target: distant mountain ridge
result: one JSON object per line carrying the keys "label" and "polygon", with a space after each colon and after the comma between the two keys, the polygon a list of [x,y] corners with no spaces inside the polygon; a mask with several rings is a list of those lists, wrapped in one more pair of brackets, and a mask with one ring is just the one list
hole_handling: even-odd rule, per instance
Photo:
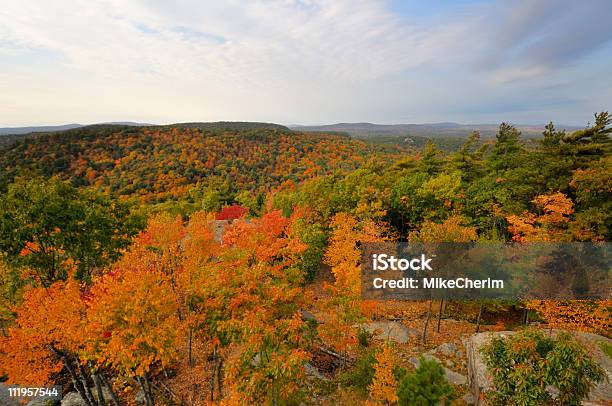
{"label": "distant mountain ridge", "polygon": [[0,135],[18,135],[39,132],[53,132],[62,131],[94,125],[114,125],[137,126],[149,126],[153,124],[139,123],[126,121],[124,122],[107,122],[95,124],[82,124],[74,123],[61,125],[39,126],[13,127],[0,127]]}
{"label": "distant mountain ridge", "polygon": [[[284,126],[279,124],[262,122],[225,121],[211,122],[193,122],[166,124],[162,125],[122,121],[86,125],[75,123],[51,126],[0,127],[0,144],[5,144],[14,139],[21,139],[25,134],[58,132],[90,127],[113,126],[148,127],[169,128],[173,127],[184,128],[199,128],[207,130],[221,130],[236,131],[254,129],[274,129],[282,131],[318,132],[344,133],[357,138],[399,137],[412,136],[431,138],[464,138],[474,131],[479,131],[483,138],[491,138],[495,136],[499,124],[464,124],[449,122],[414,124],[375,124],[366,122],[348,123],[338,123],[326,125],[307,126],[301,125]],[[517,124],[516,126],[526,138],[541,137],[545,125],[527,125]],[[583,128],[576,126],[556,126],[560,129],[565,129],[570,132]]]}
{"label": "distant mountain ridge", "polygon": [[70,124],[50,126],[38,126],[16,127],[0,127],[0,135],[17,135],[30,133],[35,132],[46,132],[63,131],[71,129],[76,128],[82,127],[83,125],[75,123]]}
{"label": "distant mountain ridge", "polygon": [[62,125],[48,126],[5,127],[0,127],[0,135],[20,135],[34,133],[42,133],[64,131],[78,128],[98,126],[122,126],[151,127],[170,128],[168,127],[191,128],[214,129],[221,128],[231,130],[258,129],[275,129],[289,131],[291,130],[287,127],[279,124],[262,122],[223,121],[211,122],[191,122],[167,124],[160,125],[147,123],[142,123],[126,121],[121,121],[117,122],[107,122],[91,124],[82,124],[74,123]]}
{"label": "distant mountain ridge", "polygon": [[[435,138],[438,137],[464,137],[475,131],[479,131],[483,137],[489,138],[494,136],[498,128],[498,124],[462,124],[449,122],[418,124],[394,124],[388,125],[363,122],[364,123],[339,123],[327,125],[311,126],[302,126],[298,125],[290,126],[292,130],[304,131],[345,132],[352,136],[360,138],[367,138],[379,136],[418,136]],[[515,126],[527,137],[537,137],[541,135],[545,125],[519,125]],[[569,131],[573,131],[582,128],[575,126],[559,126],[559,128],[564,128]]]}
{"label": "distant mountain ridge", "polygon": [[70,124],[54,126],[42,126],[14,127],[0,128],[0,147],[5,147],[25,138],[49,134],[55,134],[72,133],[76,131],[85,130],[97,131],[110,128],[114,128],[119,131],[125,128],[138,128],[142,127],[162,129],[175,128],[183,129],[190,128],[197,128],[208,131],[237,131],[260,130],[274,130],[284,132],[292,132],[289,128],[279,124],[259,122],[220,121],[218,122],[198,122],[178,123],[161,125],[131,122],[110,122],[95,124],[84,125],[80,124]]}

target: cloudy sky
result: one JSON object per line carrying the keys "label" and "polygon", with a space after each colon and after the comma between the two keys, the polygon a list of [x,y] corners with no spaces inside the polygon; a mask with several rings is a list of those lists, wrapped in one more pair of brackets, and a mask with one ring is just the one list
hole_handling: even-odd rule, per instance
{"label": "cloudy sky", "polygon": [[505,120],[517,123],[540,123],[550,120],[566,124],[585,124],[595,111],[612,108],[612,0],[510,0],[506,1],[428,0],[246,0],[240,1],[168,0],[3,0],[0,9],[0,127],[78,122],[83,123],[126,120],[156,123],[191,121],[243,120],[298,124],[366,121],[381,123],[412,123],[450,121],[466,123],[494,123]]}

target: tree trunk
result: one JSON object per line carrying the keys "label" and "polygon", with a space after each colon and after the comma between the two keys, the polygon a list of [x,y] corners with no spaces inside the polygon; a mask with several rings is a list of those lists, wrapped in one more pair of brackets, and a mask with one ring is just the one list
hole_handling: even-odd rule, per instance
{"label": "tree trunk", "polygon": [[482,304],[480,304],[478,316],[477,318],[476,333],[479,333],[480,326],[482,314],[483,313],[484,305]]}
{"label": "tree trunk", "polygon": [[441,317],[442,319],[443,309],[444,299],[442,299],[440,303],[438,315],[437,326],[437,333],[440,333]]}
{"label": "tree trunk", "polygon": [[56,348],[52,345],[48,345],[49,349],[55,354],[62,359],[65,367],[68,371],[72,381],[74,387],[77,391],[87,406],[93,406],[86,396],[85,388],[83,387],[82,383],[79,379],[72,365],[67,353]]}
{"label": "tree trunk", "polygon": [[193,332],[191,327],[189,328],[188,337],[188,363],[190,367],[193,367],[192,348],[192,336]]}
{"label": "tree trunk", "polygon": [[426,341],[426,337],[428,325],[431,318],[433,300],[430,300],[429,302],[429,306],[426,320],[424,326],[422,337],[422,342],[425,343]]}
{"label": "tree trunk", "polygon": [[219,394],[219,396],[222,396],[222,383],[223,385],[222,378],[222,368],[223,360],[220,356],[218,359],[217,366],[217,390]]}
{"label": "tree trunk", "polygon": [[145,371],[144,376],[144,381],[148,389],[148,394],[150,401],[150,405],[153,406],[154,404],[154,399],[153,390],[151,382],[147,373]]}
{"label": "tree trunk", "polygon": [[217,361],[217,346],[215,345],[213,349],[212,359],[213,363],[213,366],[210,381],[210,401],[214,403],[214,394],[215,380]]}
{"label": "tree trunk", "polygon": [[77,360],[75,356],[75,360],[77,365],[78,371],[84,386],[86,395],[90,401],[92,405],[97,406],[98,404],[91,390],[91,386],[89,381],[88,379],[88,375],[81,364],[79,363],[78,358]]}
{"label": "tree trunk", "polygon": [[110,395],[111,399],[115,405],[116,406],[120,406],[120,402],[112,386],[108,380],[106,378],[103,373],[99,373],[99,377],[102,383],[107,389]]}
{"label": "tree trunk", "polygon": [[101,380],[97,372],[93,372],[92,376],[95,386],[97,393],[98,398],[98,402],[100,406],[106,406],[106,401],[103,393]]}
{"label": "tree trunk", "polygon": [[144,399],[145,403],[145,406],[152,406],[148,395],[148,391],[143,379],[144,378],[142,378],[138,376],[136,378],[138,383],[140,384],[141,389],[143,392]]}
{"label": "tree trunk", "polygon": [[274,378],[272,378],[272,402],[273,406],[278,406],[277,396],[277,392],[276,383]]}

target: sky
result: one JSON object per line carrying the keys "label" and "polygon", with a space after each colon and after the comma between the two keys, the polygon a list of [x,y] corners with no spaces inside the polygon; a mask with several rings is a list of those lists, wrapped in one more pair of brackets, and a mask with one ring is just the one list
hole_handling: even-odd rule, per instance
{"label": "sky", "polygon": [[133,121],[159,124],[192,121],[256,121],[309,125],[341,122],[408,123],[436,122],[541,124],[550,120],[565,125],[586,125],[597,111],[612,109],[612,0],[497,0],[491,1],[457,0],[250,0],[246,1],[168,0],[3,0],[0,10],[0,127],[117,121]]}

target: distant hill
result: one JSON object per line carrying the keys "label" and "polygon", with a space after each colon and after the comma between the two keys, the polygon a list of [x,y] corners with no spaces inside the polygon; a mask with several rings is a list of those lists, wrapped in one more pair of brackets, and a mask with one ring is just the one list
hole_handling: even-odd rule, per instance
{"label": "distant hill", "polygon": [[[18,135],[39,132],[52,132],[63,131],[71,129],[84,127],[89,125],[80,124],[76,123],[61,125],[49,126],[38,126],[16,127],[0,127],[0,135]],[[152,124],[150,124],[131,122],[104,122],[106,123],[94,124],[95,125],[115,125],[138,126],[148,126]]]}
{"label": "distant hill", "polygon": [[[420,124],[402,124],[384,125],[368,123],[340,123],[328,125],[312,126],[291,126],[290,128],[300,131],[310,131],[343,132],[358,138],[367,138],[383,136],[414,136],[432,138],[464,137],[475,131],[480,131],[482,138],[493,138],[499,125],[495,124],[463,124],[444,122],[442,123]],[[540,137],[544,128],[544,124],[540,125],[515,125],[522,133],[524,137]],[[581,127],[569,126],[557,126],[560,128],[564,128],[569,131],[577,130]]]}
{"label": "distant hill", "polygon": [[219,130],[230,131],[241,131],[253,129],[271,129],[290,132],[289,128],[278,124],[258,122],[232,122],[223,121],[219,122],[201,122],[179,123],[164,125],[130,122],[110,122],[95,124],[84,125],[75,123],[71,124],[52,126],[9,127],[0,128],[0,147],[6,146],[11,144],[15,141],[20,140],[31,134],[47,134],[58,133],[72,130],[93,128],[96,129],[112,127],[114,128],[129,127],[141,127],[165,129],[172,128],[178,128],[182,129],[191,128],[198,128],[202,130],[213,131]]}
{"label": "distant hill", "polygon": [[70,124],[51,126],[39,126],[17,127],[0,127],[0,135],[17,135],[30,133],[37,132],[45,132],[62,131],[80,127],[84,125],[74,123]]}
{"label": "distant hill", "polygon": [[180,128],[197,128],[211,131],[216,130],[237,131],[241,131],[257,129],[268,129],[284,131],[291,131],[288,127],[281,125],[272,123],[260,122],[221,121],[220,121],[218,122],[203,122],[181,123],[159,126],[163,128],[175,127]]}
{"label": "distant hill", "polygon": [[63,131],[10,136],[4,137],[21,137],[0,149],[0,189],[19,175],[59,176],[78,186],[99,188],[120,196],[135,197],[147,202],[159,202],[184,196],[197,184],[199,188],[215,186],[223,189],[225,194],[247,190],[256,195],[265,193],[289,181],[298,183],[312,177],[340,170],[352,170],[385,148],[334,134],[294,132],[283,126],[264,123],[225,122],[221,123],[185,123],[163,126],[92,125]]}
{"label": "distant hill", "polygon": [[109,125],[132,126],[136,126],[140,127],[145,126],[150,127],[154,126],[165,127],[196,128],[209,129],[222,128],[230,130],[240,130],[260,128],[270,128],[283,129],[289,131],[289,128],[278,124],[259,122],[230,122],[226,121],[214,122],[202,122],[180,123],[165,125],[160,125],[145,123],[141,123],[125,121],[117,122],[106,122],[86,125],[82,124],[74,123],[62,125],[48,126],[7,127],[0,127],[0,135],[18,135],[31,133],[52,132],[62,131],[90,126]]}

